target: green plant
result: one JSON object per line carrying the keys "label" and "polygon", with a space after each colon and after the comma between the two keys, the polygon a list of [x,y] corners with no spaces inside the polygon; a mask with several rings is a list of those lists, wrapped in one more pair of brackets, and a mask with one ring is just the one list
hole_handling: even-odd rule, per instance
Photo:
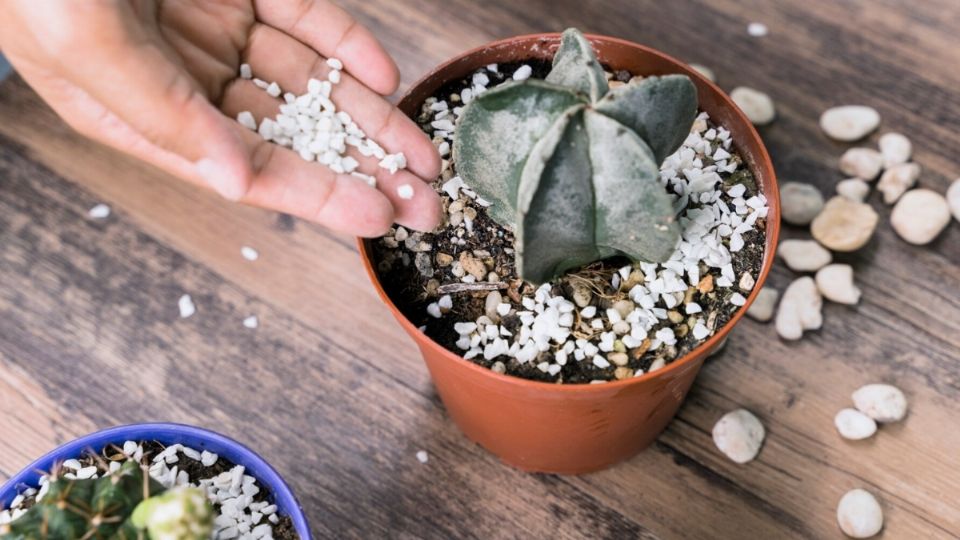
{"label": "green plant", "polygon": [[[200,540],[209,538],[212,526],[212,509],[199,491],[189,494],[187,502],[180,502],[184,510],[178,513],[182,522],[185,515],[192,524],[187,530],[198,534],[168,535],[155,536],[155,527],[158,533],[168,530],[154,525],[169,520],[169,516],[177,514],[170,505],[183,498],[181,489],[167,490],[149,476],[139,464],[131,461],[126,463],[117,471],[98,479],[69,479],[62,477],[50,477],[47,493],[25,513],[13,522],[0,527],[0,540],[66,540],[85,539],[108,540]],[[198,492],[200,497],[199,501],[194,497]]]}
{"label": "green plant", "polygon": [[513,81],[483,93],[466,106],[458,122],[453,152],[459,172],[469,186],[491,202],[490,216],[499,223],[514,229],[517,240],[517,270],[525,280],[540,284],[568,270],[608,257],[624,255],[636,260],[662,262],[672,255],[680,235],[671,197],[659,181],[659,165],[685,141],[697,113],[697,92],[689,78],[681,75],[653,76],[610,90],[603,69],[587,39],[577,29],[566,29],[546,80]]}

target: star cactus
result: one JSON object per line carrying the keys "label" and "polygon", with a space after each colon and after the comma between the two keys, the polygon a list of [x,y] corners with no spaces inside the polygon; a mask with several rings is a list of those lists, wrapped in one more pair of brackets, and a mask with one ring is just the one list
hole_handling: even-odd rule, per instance
{"label": "star cactus", "polygon": [[545,79],[508,83],[481,94],[466,106],[458,122],[453,151],[459,173],[469,186],[492,203],[489,215],[499,223],[515,230],[517,241],[517,269],[522,278],[536,284],[548,281],[564,272],[609,257],[621,255],[640,261],[661,262],[671,257],[680,235],[670,195],[659,181],[659,165],[683,143],[695,119],[698,107],[696,88],[686,75],[653,76],[612,89],[588,40],[575,28],[564,32],[550,72]]}

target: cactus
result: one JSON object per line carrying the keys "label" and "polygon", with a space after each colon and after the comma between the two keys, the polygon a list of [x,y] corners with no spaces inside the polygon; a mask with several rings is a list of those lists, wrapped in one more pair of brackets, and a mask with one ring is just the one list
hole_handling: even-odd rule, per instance
{"label": "cactus", "polygon": [[[155,537],[147,535],[146,530],[153,530],[143,525],[157,520],[143,515],[151,510],[140,510],[146,503],[164,497],[165,488],[150,477],[138,463],[129,460],[118,470],[98,479],[73,479],[51,476],[47,493],[24,514],[12,522],[0,527],[0,540],[71,540],[79,538],[101,540],[144,540]],[[208,506],[206,517],[201,514],[196,520],[207,525],[203,536],[168,536],[158,537],[163,539],[198,540],[208,538],[212,511],[204,500]],[[131,519],[136,510],[141,512],[140,520]]]}
{"label": "cactus", "polygon": [[189,487],[177,487],[160,495],[144,500],[134,511],[130,522],[138,529],[147,529],[150,540],[203,540],[211,537],[213,522],[213,511],[203,492],[199,488]]}
{"label": "cactus", "polygon": [[686,75],[653,76],[611,90],[589,41],[575,28],[564,32],[547,79],[505,83],[478,96],[465,107],[459,119],[453,149],[458,171],[468,185],[491,203],[490,216],[500,224],[514,229],[517,239],[516,266],[521,277],[535,284],[545,282],[568,270],[619,254],[648,262],[662,262],[672,255],[680,235],[671,197],[659,181],[659,165],[685,141],[698,111],[696,88]]}

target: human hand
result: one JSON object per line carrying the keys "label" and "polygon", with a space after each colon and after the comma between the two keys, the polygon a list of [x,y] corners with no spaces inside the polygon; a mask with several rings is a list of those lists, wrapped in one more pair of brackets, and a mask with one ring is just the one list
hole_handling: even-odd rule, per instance
{"label": "human hand", "polygon": [[[440,220],[439,198],[427,183],[439,174],[440,158],[427,136],[410,120],[383,98],[399,87],[397,67],[371,33],[329,0],[85,0],[77,3],[58,0],[6,0],[0,4],[0,47],[21,75],[62,118],[80,133],[137,157],[186,180],[212,188],[226,198],[289,213],[343,232],[364,236],[382,235],[394,222],[419,230],[431,230]],[[275,116],[280,102],[238,75],[240,63],[249,63],[257,77],[278,83],[286,92],[305,93],[308,78],[326,79],[326,57],[340,58],[345,73],[330,97],[372,138],[390,152],[404,152],[409,168],[392,174],[378,168],[375,159],[353,155],[361,163],[359,171],[377,176],[377,189],[348,174],[337,174],[317,162],[306,162],[292,151],[269,142],[234,121],[238,112],[249,109],[258,119]],[[400,198],[396,188],[405,183],[414,187],[413,198]]]}

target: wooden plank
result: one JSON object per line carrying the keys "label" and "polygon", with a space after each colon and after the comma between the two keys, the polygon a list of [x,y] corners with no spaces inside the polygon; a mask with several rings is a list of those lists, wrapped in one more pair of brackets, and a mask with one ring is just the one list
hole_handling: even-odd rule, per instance
{"label": "wooden plank", "polygon": [[[836,537],[835,504],[845,490],[864,485],[880,496],[887,518],[886,537],[960,537],[960,512],[954,503],[960,476],[960,434],[947,428],[957,419],[960,384],[960,229],[955,224],[930,247],[909,247],[890,230],[886,208],[875,240],[864,251],[840,258],[854,265],[865,296],[859,307],[826,306],[826,328],[795,344],[780,342],[771,327],[745,321],[724,352],[708,363],[680,415],[651,450],[609,471],[578,478],[526,475],[504,468],[461,436],[444,416],[414,347],[390,319],[363,276],[350,239],[264,211],[237,207],[77,138],[17,79],[0,86],[0,132],[4,169],[0,186],[0,317],[0,392],[15,387],[24,394],[0,405],[29,415],[1,421],[0,474],[8,474],[49,447],[91,427],[163,417],[219,427],[261,448],[293,481],[321,534],[366,537],[404,531],[417,537],[615,536],[649,534],[684,538]],[[789,3],[723,0],[712,2],[485,2],[419,0],[351,2],[343,3],[381,36],[402,67],[405,85],[446,57],[494,38],[576,24],[589,31],[623,36],[714,67],[724,88],[747,83],[774,95],[781,117],[762,131],[782,179],[800,179],[832,193],[842,149],[820,134],[816,119],[824,108],[847,101],[879,107],[888,127],[910,135],[925,171],[920,184],[942,191],[960,173],[954,150],[960,146],[960,73],[944,66],[960,65],[959,7],[948,0],[911,5],[860,1]],[[877,380],[896,382],[912,402],[909,419],[860,444],[842,441],[833,430],[832,417],[858,385]],[[714,451],[709,431],[723,411],[746,405],[763,419],[770,435],[758,461],[736,467]],[[194,318],[178,321],[175,301],[183,291],[193,294],[200,310]],[[86,221],[84,211],[104,199],[118,212],[102,224]],[[772,33],[760,41],[745,35],[751,20],[765,21]],[[262,259],[250,264],[238,255],[242,244],[257,247]],[[83,186],[80,190],[31,165],[24,156]],[[261,328],[251,334],[239,322],[253,312],[261,317]],[[781,290],[794,275],[778,267],[770,280]],[[412,454],[422,446],[432,454],[428,466],[419,467]],[[804,231],[788,228],[786,237],[804,237]]]}

